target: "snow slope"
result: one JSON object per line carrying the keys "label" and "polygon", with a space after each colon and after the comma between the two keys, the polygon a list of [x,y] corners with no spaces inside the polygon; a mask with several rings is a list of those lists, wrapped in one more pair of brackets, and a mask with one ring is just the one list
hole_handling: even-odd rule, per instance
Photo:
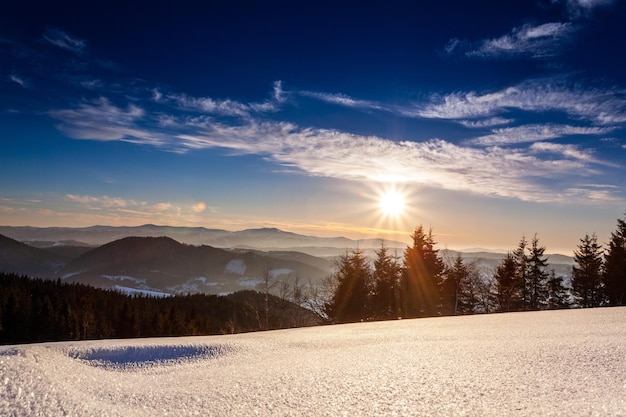
{"label": "snow slope", "polygon": [[0,347],[0,416],[193,416],[243,416],[258,415],[303,416],[371,415],[562,416],[626,415],[626,308],[517,313],[352,324],[222,336],[76,342]]}

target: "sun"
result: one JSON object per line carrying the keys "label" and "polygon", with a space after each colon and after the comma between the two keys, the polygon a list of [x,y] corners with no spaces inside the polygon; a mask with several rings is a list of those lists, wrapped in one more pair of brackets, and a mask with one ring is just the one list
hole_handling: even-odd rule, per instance
{"label": "sun", "polygon": [[405,202],[406,199],[404,194],[396,190],[391,189],[385,191],[380,194],[379,199],[379,208],[384,215],[391,217],[397,217],[401,216],[404,212],[406,203]]}

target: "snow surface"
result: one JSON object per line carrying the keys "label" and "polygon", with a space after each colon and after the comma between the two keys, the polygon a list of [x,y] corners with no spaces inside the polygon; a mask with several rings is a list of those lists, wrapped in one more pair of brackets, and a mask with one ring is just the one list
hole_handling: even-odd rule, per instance
{"label": "snow surface", "polygon": [[160,298],[169,297],[173,294],[166,293],[159,291],[153,290],[139,289],[128,287],[118,285],[114,285],[114,289],[128,295],[133,295],[138,294],[142,295],[155,297]]}
{"label": "snow surface", "polygon": [[281,268],[277,269],[274,269],[269,271],[270,276],[275,279],[276,278],[281,275],[288,275],[293,273],[295,272],[291,269],[285,268]]}
{"label": "snow surface", "polygon": [[494,416],[626,416],[626,308],[596,309],[499,314],[351,324],[221,336],[52,343],[0,347],[0,416],[251,416],[431,415]]}
{"label": "snow surface", "polygon": [[235,274],[242,275],[246,272],[247,267],[244,260],[242,259],[233,259],[228,262],[229,263],[225,266],[224,273],[230,273]]}

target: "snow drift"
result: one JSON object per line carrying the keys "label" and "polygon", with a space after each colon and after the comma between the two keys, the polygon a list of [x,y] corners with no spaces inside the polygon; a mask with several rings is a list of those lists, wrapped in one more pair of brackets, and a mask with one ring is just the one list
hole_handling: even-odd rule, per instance
{"label": "snow drift", "polygon": [[341,415],[465,415],[469,416],[626,415],[626,308],[515,313],[363,323],[222,336],[51,343],[0,347],[0,416],[68,415],[79,416],[158,416]]}

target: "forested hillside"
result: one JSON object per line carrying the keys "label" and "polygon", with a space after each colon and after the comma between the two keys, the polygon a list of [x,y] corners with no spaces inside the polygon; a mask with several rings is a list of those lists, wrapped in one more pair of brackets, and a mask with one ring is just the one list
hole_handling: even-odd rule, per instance
{"label": "forested hillside", "polygon": [[129,296],[116,291],[97,289],[83,284],[65,283],[60,280],[31,279],[14,274],[0,273],[0,344],[9,344],[66,340],[220,334],[313,325],[320,320],[315,314],[283,298],[251,291],[242,291],[227,296],[207,295],[200,294],[159,298],[142,295],[138,296]]}

